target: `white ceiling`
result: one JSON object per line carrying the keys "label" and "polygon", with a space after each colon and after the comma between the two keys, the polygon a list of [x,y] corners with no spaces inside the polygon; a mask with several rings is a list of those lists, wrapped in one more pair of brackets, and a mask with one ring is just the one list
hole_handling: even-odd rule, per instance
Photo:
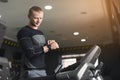
{"label": "white ceiling", "polygon": [[[54,39],[59,43],[61,47],[68,47],[86,45],[91,45],[103,43],[106,44],[111,43],[113,42],[111,30],[111,27],[109,19],[108,14],[105,3],[105,0],[8,0],[8,2],[4,3],[5,2],[0,2],[0,15],[2,15],[1,19],[0,17],[0,22],[5,24],[7,26],[7,30],[5,36],[16,40],[16,34],[19,29],[28,23],[28,19],[27,16],[28,10],[31,6],[36,5],[41,7],[45,13],[44,19],[42,24],[39,29],[41,29],[45,34],[47,39]],[[50,10],[45,10],[44,7],[46,5],[52,5],[54,9]],[[78,36],[73,36],[73,32],[77,32],[76,31],[80,33]],[[83,38],[88,39],[86,40],[88,41],[84,42],[79,41]]]}

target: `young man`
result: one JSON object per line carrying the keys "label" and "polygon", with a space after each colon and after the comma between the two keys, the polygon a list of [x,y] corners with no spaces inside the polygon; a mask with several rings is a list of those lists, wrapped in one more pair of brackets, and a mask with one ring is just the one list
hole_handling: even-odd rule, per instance
{"label": "young man", "polygon": [[25,53],[24,69],[27,71],[27,78],[33,78],[46,76],[45,66],[45,62],[44,58],[45,54],[47,54],[49,51],[54,50],[59,48],[59,47],[58,43],[54,40],[50,40],[46,41],[45,37],[42,31],[38,30],[38,28],[42,22],[44,14],[44,13],[41,8],[37,6],[34,6],[30,8],[29,11],[28,15],[29,21],[28,25],[24,26],[17,34],[17,37],[19,44]]}

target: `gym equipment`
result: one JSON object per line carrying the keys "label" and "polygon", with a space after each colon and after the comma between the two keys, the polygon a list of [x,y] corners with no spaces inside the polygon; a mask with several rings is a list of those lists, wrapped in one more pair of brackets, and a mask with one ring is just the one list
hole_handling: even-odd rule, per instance
{"label": "gym equipment", "polygon": [[[10,75],[10,65],[8,59],[4,57],[0,57],[0,80],[11,80]],[[0,49],[4,38],[5,30],[6,32],[6,26],[4,24],[0,23]]]}
{"label": "gym equipment", "polygon": [[10,65],[8,59],[4,57],[0,57],[0,80],[11,80],[10,73]]}
{"label": "gym equipment", "polygon": [[100,63],[99,64],[98,58],[100,54],[101,50],[99,46],[95,45],[93,48],[92,47],[88,53],[86,53],[86,55],[81,59],[80,64],[75,70],[74,70],[62,72],[59,72],[56,76],[57,80],[103,80],[103,78],[100,74],[100,70],[103,64],[102,62]]}

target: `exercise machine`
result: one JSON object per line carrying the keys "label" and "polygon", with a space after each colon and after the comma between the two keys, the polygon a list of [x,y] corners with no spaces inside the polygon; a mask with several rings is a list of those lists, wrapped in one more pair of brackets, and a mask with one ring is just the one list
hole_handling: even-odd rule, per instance
{"label": "exercise machine", "polygon": [[101,52],[101,50],[99,46],[97,45],[96,45],[90,49],[89,52],[87,52],[85,56],[81,59],[80,64],[75,70],[67,71],[63,72],[59,72],[56,76],[57,80],[103,80],[103,77],[101,75],[101,69],[103,65],[103,63],[98,61],[100,60],[98,59]]}

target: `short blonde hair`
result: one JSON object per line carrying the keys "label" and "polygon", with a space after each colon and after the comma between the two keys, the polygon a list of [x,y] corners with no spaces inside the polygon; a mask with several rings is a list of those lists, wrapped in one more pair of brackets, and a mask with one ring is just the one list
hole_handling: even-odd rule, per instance
{"label": "short blonde hair", "polygon": [[30,8],[29,11],[28,16],[32,15],[33,11],[37,11],[38,12],[43,10],[41,8],[37,6],[34,6]]}

